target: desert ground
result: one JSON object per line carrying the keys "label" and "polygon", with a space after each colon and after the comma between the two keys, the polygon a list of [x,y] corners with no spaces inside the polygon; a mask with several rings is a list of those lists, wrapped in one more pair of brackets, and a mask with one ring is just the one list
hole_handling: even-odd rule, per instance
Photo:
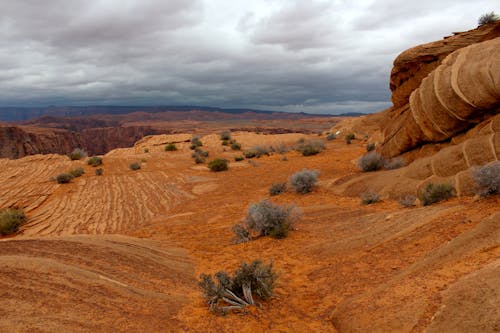
{"label": "desert ground", "polygon": [[[341,137],[327,142],[325,136],[298,134],[260,134],[237,131],[231,135],[246,149],[259,145],[294,145],[300,138],[325,140],[326,149],[317,155],[305,157],[294,150],[235,163],[234,156],[242,154],[222,145],[217,132],[202,137],[203,149],[209,151],[209,159],[220,157],[230,160],[229,171],[212,172],[203,164],[195,164],[191,157],[190,134],[147,136],[133,147],[114,150],[104,156],[103,175],[97,177],[84,160],[72,161],[61,155],[37,155],[15,160],[0,159],[0,207],[24,206],[28,219],[18,234],[0,240],[0,284],[2,288],[0,326],[2,331],[138,331],[237,332],[301,332],[400,331],[411,332],[478,331],[491,332],[499,329],[500,317],[496,305],[499,299],[499,196],[454,198],[431,206],[405,208],[387,195],[373,205],[361,205],[359,196],[338,195],[334,189],[340,183],[361,175],[355,161],[365,152],[366,140],[355,139],[349,146]],[[234,270],[239,264],[259,258],[272,263],[278,274],[275,296],[259,308],[249,308],[247,313],[230,313],[225,316],[215,315],[209,311],[197,283],[199,274]],[[301,194],[290,191],[271,198],[272,202],[297,205],[304,213],[286,239],[263,237],[242,244],[234,244],[231,228],[245,217],[248,205],[269,197],[268,190],[272,183],[287,181],[289,176],[305,168],[320,171],[319,182],[311,193]],[[86,173],[68,184],[57,184],[51,177],[80,165]],[[390,182],[394,170],[375,172]],[[167,152],[163,147],[169,142],[175,142],[179,150]],[[141,163],[141,169],[133,172],[128,167],[134,160]]]}

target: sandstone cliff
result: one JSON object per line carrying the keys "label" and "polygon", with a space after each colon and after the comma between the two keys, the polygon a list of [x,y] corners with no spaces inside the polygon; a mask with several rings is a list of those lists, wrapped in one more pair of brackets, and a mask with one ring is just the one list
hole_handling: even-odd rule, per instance
{"label": "sandstone cliff", "polygon": [[103,154],[115,148],[132,146],[138,140],[145,136],[156,134],[168,133],[170,131],[162,131],[144,126],[117,127],[97,128],[89,128],[76,132],[62,129],[33,127],[29,126],[12,126],[6,125],[0,127],[0,158],[18,158],[30,155],[55,153],[62,154],[68,154],[76,147],[82,148],[92,155],[97,154]]}

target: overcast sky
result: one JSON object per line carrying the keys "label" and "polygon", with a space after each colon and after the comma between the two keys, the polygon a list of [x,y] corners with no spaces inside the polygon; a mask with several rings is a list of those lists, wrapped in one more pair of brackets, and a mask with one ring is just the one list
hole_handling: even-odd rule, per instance
{"label": "overcast sky", "polygon": [[390,105],[389,75],[394,57],[409,47],[439,39],[453,32],[476,28],[479,15],[495,10],[492,1],[428,0],[409,1],[393,0],[369,1],[265,0],[0,0],[0,106],[90,105],[103,104],[128,105],[193,105],[252,108],[317,113],[369,112],[383,109]]}

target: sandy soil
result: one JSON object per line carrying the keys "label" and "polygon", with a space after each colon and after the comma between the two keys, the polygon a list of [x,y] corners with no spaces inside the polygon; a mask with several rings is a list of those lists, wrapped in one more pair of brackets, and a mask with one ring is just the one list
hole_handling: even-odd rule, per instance
{"label": "sandy soil", "polygon": [[[392,332],[453,331],[460,326],[453,318],[467,310],[468,332],[486,332],[500,329],[500,316],[495,307],[478,306],[483,303],[498,304],[500,294],[498,282],[500,255],[499,214],[500,200],[498,196],[478,200],[471,197],[457,198],[427,207],[402,208],[396,201],[386,199],[373,205],[362,206],[357,198],[340,196],[334,192],[335,181],[343,177],[355,177],[359,174],[354,162],[364,151],[364,143],[357,139],[349,146],[341,139],[327,142],[327,149],[317,156],[305,157],[293,151],[268,157],[231,163],[228,171],[215,173],[193,162],[186,137],[144,138],[133,148],[115,150],[104,156],[104,176],[95,176],[91,167],[55,155],[31,157],[14,161],[0,160],[0,208],[17,204],[27,207],[29,221],[18,235],[0,241],[0,260],[6,269],[0,270],[2,309],[18,307],[18,312],[2,311],[0,326],[21,331],[89,330],[108,331],[114,321],[123,323],[117,330],[133,330],[147,322],[142,331],[233,332]],[[210,314],[195,281],[199,274],[233,270],[239,263],[258,258],[273,262],[279,276],[274,298],[260,309],[250,309],[246,315],[234,313],[223,317]],[[249,204],[269,197],[268,189],[272,183],[286,181],[291,174],[304,168],[320,170],[319,184],[312,193],[301,195],[290,192],[271,198],[274,202],[298,205],[304,215],[286,240],[262,238],[243,244],[233,245],[231,227],[244,217]],[[304,134],[266,135],[241,132],[233,136],[245,148],[257,145],[292,145]],[[210,158],[223,157],[231,161],[241,153],[222,146],[216,134],[201,138]],[[80,164],[87,173],[67,185],[57,185],[48,178]],[[103,304],[109,304],[109,316],[101,316],[90,326],[83,325],[94,313],[86,310]],[[82,296],[97,281],[103,285],[88,304]],[[163,144],[177,141],[178,151],[164,152]],[[75,306],[71,313],[38,310]],[[142,168],[137,171],[128,170],[129,162],[142,161]],[[58,285],[48,288],[41,276],[55,279]],[[120,237],[119,250],[109,245],[113,237]],[[38,293],[35,299],[28,298],[26,289]],[[31,320],[16,321],[28,312]],[[469,294],[466,300],[459,296],[465,288]],[[157,264],[140,264],[144,260],[154,260]],[[82,252],[81,247],[87,248],[80,257],[71,253]],[[23,259],[14,261],[12,252]],[[18,276],[24,277],[18,287]],[[127,236],[107,236],[117,233]]]}

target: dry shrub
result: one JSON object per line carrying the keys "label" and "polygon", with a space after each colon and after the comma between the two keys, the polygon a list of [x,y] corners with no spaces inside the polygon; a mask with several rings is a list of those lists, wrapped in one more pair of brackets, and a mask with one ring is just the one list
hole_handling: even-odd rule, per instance
{"label": "dry shrub", "polygon": [[249,235],[252,231],[259,236],[266,236],[268,235],[274,238],[285,238],[295,222],[300,218],[301,214],[300,210],[295,205],[284,206],[275,204],[267,200],[262,200],[261,202],[251,204],[248,209],[247,214],[244,220],[244,224],[243,228],[247,230]]}
{"label": "dry shrub", "polygon": [[72,160],[79,160],[86,156],[87,156],[87,154],[83,149],[77,148],[76,148],[69,154],[69,158]]}
{"label": "dry shrub", "polygon": [[500,193],[500,161],[496,161],[480,167],[477,167],[472,170],[472,177],[475,182],[476,186],[476,192],[481,196],[485,196],[492,195]]}
{"label": "dry shrub", "polygon": [[25,222],[26,218],[23,209],[8,208],[0,211],[0,235],[8,235],[16,233],[21,225]]}
{"label": "dry shrub", "polygon": [[225,159],[217,158],[208,163],[208,167],[211,171],[218,172],[228,170],[228,161]]}
{"label": "dry shrub", "polygon": [[95,167],[99,166],[103,164],[102,159],[103,158],[96,156],[92,156],[94,157],[90,157],[87,161],[87,164],[92,166]]}
{"label": "dry shrub", "polygon": [[303,194],[311,192],[315,184],[316,184],[319,173],[319,170],[311,170],[305,169],[292,175],[289,180],[291,187],[298,193]]}
{"label": "dry shrub", "polygon": [[358,167],[361,171],[366,172],[375,171],[379,170],[383,167],[384,163],[384,159],[383,158],[379,153],[373,151],[364,155],[360,158],[358,160]]}
{"label": "dry shrub", "polygon": [[452,185],[447,183],[441,184],[428,183],[424,189],[419,193],[419,198],[421,202],[424,206],[439,202],[451,198],[454,194],[455,191]]}
{"label": "dry shrub", "polygon": [[361,202],[363,205],[367,205],[375,203],[380,201],[380,196],[376,193],[372,191],[366,191],[368,192],[361,193],[360,198],[361,198]]}
{"label": "dry shrub", "polygon": [[253,262],[241,264],[232,277],[225,271],[218,271],[214,276],[203,274],[200,275],[199,285],[207,301],[210,310],[214,313],[220,313],[224,315],[231,310],[243,310],[245,307],[257,305],[253,297],[257,297],[262,300],[266,300],[272,297],[277,276],[273,269],[272,264],[265,265],[261,260],[254,260]]}
{"label": "dry shrub", "polygon": [[269,194],[272,196],[278,195],[282,193],[286,192],[287,187],[286,183],[273,183],[269,189]]}

